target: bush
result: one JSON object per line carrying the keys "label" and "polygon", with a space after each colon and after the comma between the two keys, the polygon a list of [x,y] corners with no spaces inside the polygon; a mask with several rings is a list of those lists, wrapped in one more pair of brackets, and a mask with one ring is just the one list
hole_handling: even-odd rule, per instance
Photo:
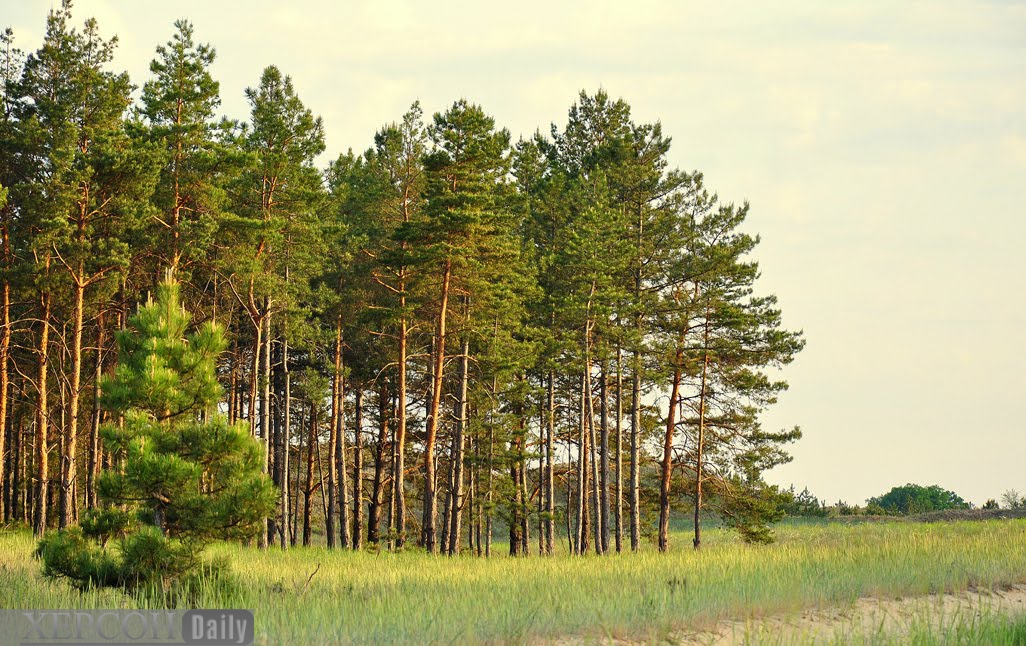
{"label": "bush", "polygon": [[273,510],[277,498],[268,477],[262,473],[263,451],[243,424],[229,424],[216,408],[221,393],[214,370],[216,357],[224,348],[223,333],[211,323],[186,337],[189,317],[179,305],[177,284],[165,282],[158,289],[158,300],[140,308],[131,321],[131,329],[118,335],[119,361],[114,376],[103,383],[103,405],[124,421],[101,429],[106,447],[124,468],[102,474],[97,485],[103,507],[85,514],[80,525],[43,537],[36,551],[46,577],[67,579],[79,589],[114,586],[167,600],[189,598],[200,588],[197,576],[218,572],[211,585],[221,585],[228,581],[225,566],[203,562],[202,551],[212,540],[252,538],[263,530],[264,520]]}
{"label": "bush", "polygon": [[911,483],[904,486],[892,488],[889,492],[881,496],[872,498],[867,501],[867,505],[875,505],[890,514],[913,514],[950,509],[966,509],[971,506],[955,493],[944,489],[936,485],[926,487]]}

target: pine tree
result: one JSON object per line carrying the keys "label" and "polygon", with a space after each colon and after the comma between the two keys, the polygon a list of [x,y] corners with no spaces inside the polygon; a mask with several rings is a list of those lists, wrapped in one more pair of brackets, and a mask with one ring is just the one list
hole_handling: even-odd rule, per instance
{"label": "pine tree", "polygon": [[430,132],[434,147],[425,160],[426,192],[425,221],[407,225],[401,233],[403,239],[411,241],[425,270],[419,277],[430,284],[435,296],[430,299],[429,309],[434,331],[430,372],[431,376],[427,401],[424,457],[424,492],[422,542],[430,553],[438,548],[437,529],[436,444],[439,430],[450,311],[454,294],[467,293],[463,283],[479,269],[481,261],[506,246],[514,230],[509,219],[509,209],[502,204],[500,187],[508,170],[509,131],[496,130],[494,120],[479,107],[460,100],[444,113],[436,113]]}
{"label": "pine tree", "polygon": [[[214,539],[250,539],[262,530],[262,521],[275,505],[275,493],[269,479],[262,473],[263,453],[243,423],[232,424],[216,409],[222,391],[215,374],[216,359],[226,346],[222,330],[210,322],[189,335],[189,318],[179,302],[179,285],[168,280],[158,287],[156,301],[150,301],[132,317],[129,329],[118,334],[119,363],[115,372],[103,385],[103,406],[124,419],[123,425],[112,423],[103,428],[104,439],[120,469],[108,470],[99,479],[99,495],[104,507],[86,514],[80,527],[71,527],[45,537],[37,548],[46,576],[68,579],[78,587],[104,586],[174,588],[203,566],[202,551]],[[107,546],[114,539],[117,548]]]}
{"label": "pine tree", "polygon": [[210,250],[217,221],[216,216],[226,200],[219,180],[234,161],[231,151],[218,141],[215,111],[220,104],[219,85],[212,77],[209,70],[215,59],[215,50],[207,44],[197,44],[193,39],[194,28],[189,21],[180,20],[175,23],[176,32],[170,41],[156,49],[157,57],[149,64],[153,78],[143,85],[140,112],[147,126],[138,135],[160,149],[162,164],[153,202],[156,208],[146,242],[152,285],[168,267],[183,284],[191,279],[189,271],[195,263],[204,261]]}

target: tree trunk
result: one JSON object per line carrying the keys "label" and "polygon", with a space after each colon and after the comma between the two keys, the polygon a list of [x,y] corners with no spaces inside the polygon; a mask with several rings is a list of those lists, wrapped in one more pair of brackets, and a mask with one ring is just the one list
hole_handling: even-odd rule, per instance
{"label": "tree trunk", "polygon": [[452,460],[453,478],[453,501],[452,505],[449,547],[449,555],[455,555],[459,553],[460,539],[462,528],[462,511],[464,507],[463,485],[466,437],[469,423],[468,410],[469,352],[469,337],[463,337],[461,352],[459,397],[457,405],[457,415],[456,436],[454,441],[455,453]]}
{"label": "tree trunk", "polygon": [[[261,385],[261,400],[260,423],[262,446],[264,453],[264,466],[263,470],[265,474],[270,472],[270,434],[271,430],[270,401],[270,386],[271,358],[270,353],[272,340],[271,335],[271,324],[270,301],[268,300],[265,306],[263,351]],[[258,547],[266,548],[268,544],[268,537],[272,528],[270,518],[263,522],[265,528],[258,536]]]}
{"label": "tree trunk", "polygon": [[280,493],[280,506],[279,539],[282,551],[287,551],[290,542],[288,532],[290,513],[290,488],[291,484],[290,455],[291,433],[291,378],[288,339],[286,334],[282,341],[282,379],[283,396],[281,420],[281,432],[279,440],[279,469],[281,474]]}
{"label": "tree trunk", "polygon": [[313,482],[314,460],[316,441],[318,413],[318,403],[310,401],[311,415],[307,445],[306,480],[304,491],[303,536],[303,546],[311,545],[312,531],[311,515],[312,497],[315,488]]}
{"label": "tree trunk", "polygon": [[346,457],[345,426],[345,388],[342,353],[343,346],[342,331],[342,321],[341,316],[337,319],[332,400],[332,418],[333,431],[336,436],[333,455],[335,472],[338,480],[338,501],[337,508],[340,514],[339,523],[340,546],[348,549],[351,545],[349,531],[349,516],[348,481]]}
{"label": "tree trunk", "polygon": [[[8,449],[12,451],[14,446],[20,445],[20,441],[11,438],[11,447],[4,447],[8,434],[13,434],[13,425],[9,424],[12,413],[8,400],[10,388],[10,350],[12,334],[10,311],[11,305],[11,287],[8,272],[5,271],[0,293],[0,351],[0,483],[10,483],[4,494],[9,496],[6,501],[0,501],[0,516],[6,523],[13,516],[12,511],[14,486],[18,474],[13,465],[17,462],[17,455],[12,452],[11,469],[5,472],[3,457]],[[13,260],[10,240],[9,219],[12,213],[8,210],[4,214],[4,221],[0,231],[0,248],[3,254],[4,267],[9,270]]]}
{"label": "tree trunk", "polygon": [[354,442],[353,492],[352,550],[361,550],[363,545],[363,536],[362,532],[363,522],[363,432],[363,406],[364,392],[362,384],[357,386],[355,397]]}
{"label": "tree trunk", "polygon": [[591,377],[591,365],[590,352],[587,352],[586,382],[588,433],[589,451],[592,503],[595,516],[593,524],[595,547],[596,554],[603,554],[602,533],[602,527],[603,521],[600,497],[600,479],[599,466],[596,451],[596,434],[594,426],[594,408],[593,391]]}
{"label": "tree trunk", "polygon": [[368,512],[367,533],[368,544],[377,545],[379,541],[380,529],[380,511],[382,503],[382,494],[385,469],[385,450],[387,445],[388,429],[388,409],[389,399],[386,387],[382,385],[379,390],[378,398],[379,420],[379,429],[374,454],[374,472]]}
{"label": "tree trunk", "polygon": [[233,335],[232,350],[229,356],[230,367],[229,378],[229,383],[227,393],[227,413],[229,424],[234,425],[237,420],[238,416],[237,392],[238,388],[238,335]]}
{"label": "tree trunk", "polygon": [[[43,535],[47,529],[48,473],[48,429],[49,421],[48,398],[48,374],[49,326],[52,298],[50,291],[44,291],[41,296],[40,332],[38,349],[37,396],[37,411],[35,437],[36,469],[36,483],[35,506],[33,514],[33,523],[34,535],[39,536]],[[49,268],[49,258],[45,266]]]}
{"label": "tree trunk", "polygon": [[622,454],[622,393],[621,360],[620,349],[617,347],[616,398],[615,449],[616,453],[615,470],[616,484],[615,525],[615,542],[617,554],[622,551],[623,528],[623,479],[622,469],[623,465]]}
{"label": "tree trunk", "polygon": [[584,523],[586,504],[586,486],[585,477],[587,466],[587,459],[586,452],[587,446],[586,437],[587,421],[586,423],[587,407],[586,378],[582,372],[580,392],[580,412],[578,442],[577,479],[577,507],[574,554],[583,554],[586,534]]}
{"label": "tree trunk", "polygon": [[25,489],[25,471],[24,466],[27,461],[24,454],[26,444],[23,429],[23,419],[19,414],[16,421],[12,419],[11,427],[13,432],[11,451],[12,458],[10,478],[10,497],[11,505],[4,519],[6,523],[16,519],[18,520],[26,520]]}
{"label": "tree trunk", "polygon": [[545,553],[551,556],[554,552],[555,519],[554,437],[555,433],[555,393],[554,374],[551,369],[548,374],[548,394],[546,440],[545,463],[545,509],[546,513],[545,524]]}
{"label": "tree trunk", "polygon": [[[0,331],[0,486],[8,482],[9,477],[16,472],[5,470],[4,458],[7,454],[8,447],[4,444],[10,431],[8,398],[10,379],[9,364],[11,337],[10,302],[10,281],[5,277],[0,288],[0,323],[3,327]],[[8,498],[10,488],[4,488],[4,500],[0,500],[0,517],[6,522],[10,517],[10,510],[11,504]],[[5,259],[9,257],[9,248],[7,227],[3,226],[2,239]]]}
{"label": "tree trunk", "polygon": [[[493,482],[494,468],[494,425],[490,425],[487,462],[487,490],[485,498],[485,558],[490,557],[492,537],[492,509],[491,505],[493,497],[494,481]],[[495,382],[493,378],[493,400],[496,387]]]}
{"label": "tree trunk", "polygon": [[[473,555],[475,552],[475,531],[479,526],[479,503],[477,497],[477,480],[479,471],[477,465],[477,454],[478,450],[477,443],[472,438],[468,438],[468,453],[474,456],[468,475],[468,483],[467,496],[465,506],[468,511],[468,529],[467,540],[468,552]],[[460,537],[456,537],[457,542]]]}
{"label": "tree trunk", "polygon": [[640,352],[634,351],[632,372],[631,395],[630,463],[630,489],[629,502],[630,512],[629,516],[630,524],[631,551],[638,551],[640,544],[640,435],[641,431],[640,410],[641,386],[641,359]]}
{"label": "tree trunk", "polygon": [[251,365],[250,380],[250,390],[248,398],[247,414],[250,427],[250,432],[253,437],[257,437],[258,427],[257,400],[259,389],[260,362],[263,334],[263,320],[258,318],[253,320],[254,330],[254,335],[253,356]]}
{"label": "tree trunk", "polygon": [[599,441],[600,449],[600,481],[599,485],[600,491],[601,515],[601,549],[604,554],[609,551],[610,527],[609,521],[610,511],[609,488],[609,436],[608,403],[608,376],[605,363],[603,360],[600,372],[600,436]]}
{"label": "tree trunk", "polygon": [[525,454],[526,450],[526,420],[521,410],[520,418],[521,432],[519,443],[519,450],[517,460],[519,464],[519,481],[520,489],[519,496],[521,503],[520,521],[521,525],[521,552],[523,556],[528,556],[530,552],[530,529],[528,487],[528,473]]}
{"label": "tree trunk", "polygon": [[437,437],[444,368],[447,314],[452,264],[452,260],[448,259],[443,264],[442,282],[435,336],[435,353],[433,358],[432,385],[426,427],[426,436],[424,456],[425,474],[424,485],[423,542],[427,553],[436,552],[436,531],[437,501],[435,477],[435,446]]}
{"label": "tree trunk", "polygon": [[[641,422],[640,418],[642,357],[640,347],[636,346],[633,350],[631,414],[631,439],[630,505],[631,543],[632,552],[640,549],[640,444]],[[643,333],[643,314],[641,309],[642,277],[641,253],[644,237],[644,228],[643,205],[638,203],[636,249],[638,255],[634,272],[634,295],[636,310],[634,324],[636,336],[634,343],[640,344]]]}
{"label": "tree trunk", "polygon": [[294,485],[293,487],[294,493],[291,503],[291,517],[289,523],[289,536],[291,546],[295,547],[297,544],[298,534],[297,530],[300,505],[300,496],[303,492],[302,481],[302,464],[304,440],[304,432],[307,422],[305,410],[300,417],[297,435],[298,439],[296,467],[293,481]]}
{"label": "tree trunk", "polygon": [[86,504],[88,509],[93,509],[97,507],[96,480],[100,473],[101,459],[100,453],[101,451],[99,431],[102,412],[100,402],[102,394],[101,382],[104,353],[104,313],[100,312],[97,321],[97,343],[94,370],[93,399],[93,408],[91,417],[90,436],[90,447],[86,489]]}
{"label": "tree trunk", "polygon": [[[546,536],[545,510],[546,504],[545,455],[547,444],[545,439],[547,422],[547,416],[544,402],[539,401],[538,417],[539,439],[539,451],[537,467],[535,474],[537,485],[536,517],[537,521],[538,551],[539,556],[547,554],[545,542]],[[539,381],[539,386],[544,386],[544,379]]]}
{"label": "tree trunk", "polygon": [[670,514],[670,491],[672,472],[672,463],[673,441],[676,425],[676,411],[679,399],[680,385],[682,377],[682,348],[678,347],[675,358],[674,372],[671,387],[668,411],[664,436],[660,486],[660,509],[658,539],[658,547],[661,552],[667,551]]}
{"label": "tree trunk", "polygon": [[[405,313],[400,318],[398,372],[397,415],[396,435],[394,444],[393,477],[392,499],[390,504],[394,509],[395,516],[394,529],[396,534],[395,545],[397,549],[404,545],[406,533],[405,492],[405,454],[407,422],[407,348],[408,326]],[[405,312],[405,291],[400,295],[400,307]]]}
{"label": "tree trunk", "polygon": [[336,325],[335,358],[336,373],[332,379],[331,404],[331,415],[329,427],[328,459],[327,512],[325,518],[326,544],[329,549],[335,548],[338,540],[336,533],[336,515],[338,511],[338,473],[336,459],[338,439],[339,393],[339,380],[337,375],[340,368],[341,356],[341,325]]}
{"label": "tree trunk", "polygon": [[77,515],[77,502],[74,496],[74,487],[77,474],[77,446],[82,363],[82,342],[84,319],[84,302],[85,284],[80,278],[85,269],[80,262],[79,272],[74,281],[73,333],[72,337],[70,389],[68,411],[68,423],[65,430],[63,453],[61,463],[61,479],[59,509],[59,528],[63,529],[76,521]]}
{"label": "tree trunk", "polygon": [[695,550],[700,549],[701,539],[701,533],[700,514],[702,506],[702,486],[703,482],[706,405],[707,391],[707,378],[710,359],[709,345],[710,331],[709,315],[707,311],[704,329],[704,338],[703,345],[704,349],[703,366],[700,389],[699,406],[699,430],[696,448],[696,475],[694,505],[694,532],[693,545]]}

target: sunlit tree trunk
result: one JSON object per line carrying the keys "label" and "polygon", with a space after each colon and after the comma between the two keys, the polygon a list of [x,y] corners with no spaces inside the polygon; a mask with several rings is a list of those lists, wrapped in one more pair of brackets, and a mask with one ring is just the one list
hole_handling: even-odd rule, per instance
{"label": "sunlit tree trunk", "polygon": [[95,358],[93,381],[93,408],[91,418],[89,441],[90,446],[87,472],[86,495],[86,504],[88,509],[94,509],[97,505],[96,480],[100,473],[101,461],[101,449],[99,429],[101,423],[102,413],[100,402],[102,394],[101,381],[104,356],[105,333],[104,326],[104,313],[100,312],[97,319],[97,342]]}
{"label": "sunlit tree trunk", "polygon": [[621,357],[619,348],[617,348],[616,395],[615,430],[615,452],[616,456],[615,465],[616,492],[615,497],[615,544],[617,553],[622,552],[623,532],[623,464],[622,441],[622,420],[623,416],[622,397]]}
{"label": "sunlit tree trunk", "polygon": [[382,500],[383,482],[385,470],[385,454],[387,443],[389,424],[389,395],[386,387],[382,385],[379,390],[378,397],[379,423],[378,434],[374,454],[374,471],[368,512],[367,533],[368,544],[374,545],[378,544],[380,532],[380,520]]}
{"label": "sunlit tree trunk", "polygon": [[454,441],[455,453],[452,460],[453,478],[453,503],[452,503],[449,553],[454,555],[459,553],[460,538],[462,530],[462,512],[464,505],[463,485],[466,437],[469,419],[468,412],[469,352],[469,339],[465,336],[462,342],[460,364],[460,382],[457,409],[456,437]]}
{"label": "sunlit tree trunk", "polygon": [[337,509],[340,515],[339,522],[339,534],[341,548],[349,548],[351,544],[349,529],[349,508],[345,432],[345,386],[342,353],[343,346],[342,331],[342,320],[340,315],[336,323],[336,332],[333,379],[332,384],[332,433],[337,438],[329,459],[333,459],[335,476],[338,480],[337,486],[338,496]]}
{"label": "sunlit tree trunk", "polygon": [[[35,503],[33,513],[33,529],[36,536],[42,536],[47,530],[48,474],[48,433],[49,421],[48,398],[48,381],[49,339],[52,296],[49,291],[44,291],[40,297],[40,327],[38,349],[37,377],[36,381],[37,393],[35,444],[34,448],[36,457],[35,474],[36,482]],[[46,258],[45,268],[49,269],[49,258]]]}
{"label": "sunlit tree trunk", "polygon": [[424,484],[423,543],[428,553],[434,553],[436,549],[436,536],[437,498],[435,476],[435,454],[444,371],[447,314],[452,266],[452,259],[446,259],[443,263],[440,299],[436,325],[432,375],[432,386],[429,402],[425,436],[424,464],[425,470]]}
{"label": "sunlit tree trunk", "polygon": [[358,385],[355,394],[354,438],[353,486],[352,549],[357,550],[362,549],[363,543],[362,527],[363,523],[363,411],[364,391],[362,385]]}
{"label": "sunlit tree trunk", "polygon": [[682,375],[683,348],[678,346],[674,363],[674,370],[670,392],[669,407],[664,434],[663,451],[661,466],[660,493],[660,508],[658,538],[658,550],[665,552],[668,548],[668,538],[670,514],[670,492],[673,463],[672,465],[673,442],[676,426],[676,412],[678,405]]}
{"label": "sunlit tree trunk", "polygon": [[[401,314],[399,325],[399,343],[396,435],[394,445],[392,500],[391,505],[395,513],[394,528],[396,533],[395,544],[396,548],[401,548],[405,542],[406,532],[405,485],[405,456],[407,421],[407,359],[408,323],[405,314]],[[404,312],[406,307],[405,291],[400,291],[400,307]]]}
{"label": "sunlit tree trunk", "polygon": [[555,525],[555,487],[554,454],[555,418],[556,411],[555,406],[555,394],[554,373],[550,370],[548,374],[547,401],[545,468],[545,553],[552,556],[554,549]]}
{"label": "sunlit tree trunk", "polygon": [[703,482],[706,415],[707,383],[710,358],[709,344],[710,336],[710,325],[709,314],[707,310],[703,336],[703,368],[701,378],[699,398],[699,426],[696,447],[695,491],[694,500],[694,534],[693,543],[694,549],[699,550],[701,543],[701,528],[700,515],[703,503],[702,496],[702,488]]}
{"label": "sunlit tree trunk", "polygon": [[318,402],[310,402],[311,412],[307,445],[306,476],[304,491],[303,536],[302,540],[305,547],[311,545],[312,531],[311,515],[312,507],[312,497],[315,490],[313,479],[314,464],[316,447],[316,440],[318,421]]}

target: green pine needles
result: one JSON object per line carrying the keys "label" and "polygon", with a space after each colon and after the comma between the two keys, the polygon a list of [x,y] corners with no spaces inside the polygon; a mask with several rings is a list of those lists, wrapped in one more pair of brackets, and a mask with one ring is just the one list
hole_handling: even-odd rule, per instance
{"label": "green pine needles", "polygon": [[130,319],[130,328],[118,335],[119,363],[115,373],[102,382],[103,406],[112,416],[101,432],[113,466],[97,480],[101,507],[85,513],[80,524],[42,538],[36,551],[47,577],[67,579],[78,588],[108,586],[169,592],[201,573],[209,576],[211,564],[203,563],[202,550],[212,541],[222,539],[249,540],[263,530],[262,520],[273,512],[276,496],[271,481],[263,472],[263,450],[244,423],[232,424],[216,409],[221,392],[215,371],[216,358],[226,348],[222,330],[210,322],[188,335],[189,316],[180,305],[178,284],[169,280],[158,286],[156,301],[151,300]]}

